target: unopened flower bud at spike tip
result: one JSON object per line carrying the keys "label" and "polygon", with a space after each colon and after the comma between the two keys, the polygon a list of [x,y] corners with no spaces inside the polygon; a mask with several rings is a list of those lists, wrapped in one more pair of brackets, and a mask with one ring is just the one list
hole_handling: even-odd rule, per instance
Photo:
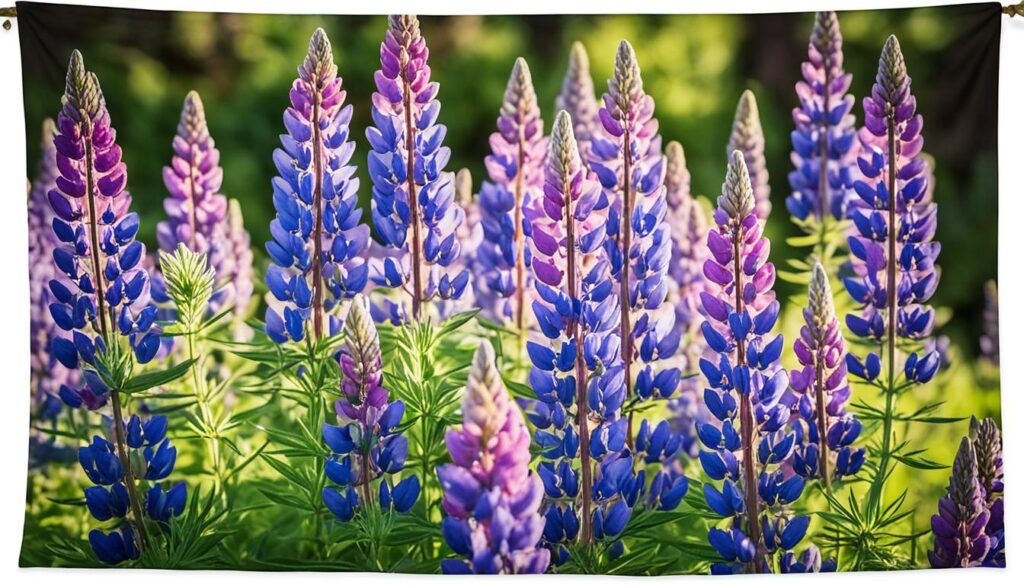
{"label": "unopened flower bud at spike tip", "polygon": [[908,84],[906,64],[901,49],[899,41],[895,35],[890,35],[883,48],[879,63],[879,67],[876,81],[882,90],[882,98],[891,104],[901,101],[903,92]]}
{"label": "unopened flower bud at spike tip", "polygon": [[834,318],[834,308],[829,278],[823,266],[819,263],[815,262],[812,272],[812,276],[809,288],[809,307],[816,323],[819,327],[823,327]]}
{"label": "unopened flower bud at spike tip", "polygon": [[755,204],[750,177],[743,153],[736,149],[731,155],[722,194],[719,198],[718,204],[728,215],[732,220],[741,221],[754,210]]}
{"label": "unopened flower bud at spike tip", "polygon": [[472,193],[473,185],[471,172],[466,168],[462,168],[456,173],[455,182],[456,201],[464,207],[470,203],[472,199]]}
{"label": "unopened flower bud at spike tip", "polygon": [[733,151],[740,151],[744,156],[758,217],[762,219],[767,217],[771,209],[769,180],[765,155],[765,137],[760,119],[759,110],[754,93],[746,89],[738,102],[730,135],[726,150],[728,156],[732,155]]}

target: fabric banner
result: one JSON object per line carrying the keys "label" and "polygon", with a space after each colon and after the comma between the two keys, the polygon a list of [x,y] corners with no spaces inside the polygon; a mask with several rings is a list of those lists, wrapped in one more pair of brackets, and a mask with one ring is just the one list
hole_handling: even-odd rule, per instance
{"label": "fabric banner", "polygon": [[812,572],[1005,566],[997,287],[997,112],[1001,6],[991,3],[911,9],[751,15],[331,16],[169,12],[21,2],[16,7],[27,125],[32,399],[22,566],[475,573],[695,574]]}

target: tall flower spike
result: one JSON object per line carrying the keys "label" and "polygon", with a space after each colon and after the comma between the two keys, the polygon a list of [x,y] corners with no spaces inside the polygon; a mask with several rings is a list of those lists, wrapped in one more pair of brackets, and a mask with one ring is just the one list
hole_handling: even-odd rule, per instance
{"label": "tall flower spike", "polygon": [[543,125],[528,65],[524,59],[518,58],[510,76],[497,122],[498,131],[490,136],[491,154],[486,157],[485,163],[490,179],[482,184],[479,200],[483,237],[480,248],[476,252],[477,277],[475,281],[476,296],[486,315],[499,322],[510,321],[517,330],[524,334],[527,328],[526,311],[533,287],[528,270],[530,260],[526,243],[533,218],[539,215],[543,184],[543,169],[547,143],[543,135]]}
{"label": "tall flower spike", "polygon": [[325,487],[322,496],[325,504],[339,521],[348,522],[359,507],[372,506],[375,499],[372,483],[380,478],[376,497],[379,507],[405,513],[411,509],[419,495],[420,487],[417,476],[412,475],[394,484],[386,476],[400,472],[404,466],[408,451],[408,439],[397,431],[406,410],[401,400],[389,402],[389,392],[383,384],[381,354],[378,333],[370,313],[367,297],[358,296],[353,299],[345,324],[345,346],[340,356],[341,378],[341,398],[334,403],[339,425],[323,424],[322,437],[333,454],[325,461],[325,472],[332,485]]}
{"label": "tall flower spike", "polygon": [[273,159],[279,175],[273,179],[273,197],[276,214],[270,225],[272,239],[265,244],[273,263],[265,275],[268,288],[283,311],[271,306],[266,311],[266,332],[277,343],[302,340],[306,334],[306,324],[311,322],[312,336],[317,340],[324,336],[324,324],[340,301],[351,298],[364,289],[368,276],[368,268],[362,256],[369,243],[369,226],[360,223],[362,212],[358,205],[359,178],[355,177],[355,166],[349,164],[356,145],[350,138],[351,105],[343,106],[346,95],[333,58],[331,44],[325,32],[317,28],[311,38],[307,54],[289,93],[291,105],[284,113],[284,123],[287,133],[281,136],[282,147],[274,150]]}
{"label": "tall flower spike", "polygon": [[762,219],[766,218],[771,210],[769,177],[765,157],[765,140],[756,99],[752,91],[745,90],[738,103],[726,151],[727,156],[731,157],[734,150],[742,152],[747,166],[758,217]]}
{"label": "tall flower spike", "polygon": [[196,253],[205,253],[221,287],[210,302],[210,311],[218,312],[227,305],[232,305],[235,316],[243,316],[249,304],[252,293],[251,282],[243,282],[242,277],[251,280],[252,255],[248,245],[249,237],[242,224],[240,213],[231,213],[228,200],[220,191],[224,171],[219,165],[220,154],[208,129],[203,103],[197,91],[190,91],[185,98],[173,146],[174,154],[171,165],[164,168],[163,175],[165,185],[170,194],[163,204],[169,218],[157,225],[157,238],[161,251],[172,252],[180,243]]}
{"label": "tall flower spike", "polygon": [[991,546],[983,564],[986,566],[1005,567],[1005,543],[1003,497],[1004,485],[1001,431],[993,419],[987,418],[980,422],[972,416],[970,427],[970,438],[975,451],[978,468],[978,480],[985,493],[985,502],[990,514],[985,530],[990,539]]}
{"label": "tall flower spike", "polygon": [[975,451],[970,440],[964,437],[954,460],[947,495],[939,501],[939,513],[932,517],[932,527],[935,537],[934,550],[928,553],[930,564],[936,568],[947,568],[980,566],[988,555],[992,542],[985,532],[990,513],[985,504],[985,493],[978,479],[978,468]]}
{"label": "tall flower spike", "polygon": [[63,279],[52,260],[53,251],[61,244],[52,228],[54,213],[48,201],[48,193],[55,188],[58,175],[54,138],[56,130],[53,120],[47,119],[43,123],[41,156],[37,174],[31,185],[28,198],[28,234],[30,301],[30,341],[33,411],[40,420],[53,420],[61,410],[61,402],[57,395],[62,385],[74,386],[78,381],[78,372],[58,362],[52,350],[52,341],[55,336],[70,339],[72,335],[58,327],[50,316],[49,306],[55,299],[49,287],[50,280],[62,279],[62,284],[66,289],[70,283]]}
{"label": "tall flower spike", "polygon": [[[568,554],[565,543],[576,542],[586,547],[603,538],[613,542],[623,530],[644,482],[634,479],[631,453],[624,449],[627,427],[620,411],[625,399],[624,373],[620,361],[615,318],[618,306],[602,245],[606,236],[605,216],[593,209],[602,196],[600,185],[589,176],[581,160],[568,113],[560,111],[555,119],[545,170],[543,213],[532,226],[532,266],[539,298],[532,304],[539,328],[550,343],[527,342],[527,350],[533,366],[528,380],[538,399],[530,403],[530,419],[538,429],[535,438],[544,460],[537,469],[546,491],[544,540],[554,553],[556,563],[564,562]],[[615,543],[611,551],[621,551],[621,544]]]}
{"label": "tall flower spike", "polygon": [[454,463],[437,468],[438,477],[445,494],[442,504],[447,514],[443,521],[442,532],[448,545],[465,560],[442,560],[442,571],[447,574],[508,574],[543,573],[548,567],[551,551],[538,547],[545,524],[539,510],[545,490],[538,476],[530,471],[530,436],[522,415],[511,399],[496,367],[494,351],[486,340],[479,345],[469,373],[462,406],[463,425],[446,431],[445,441]]}
{"label": "tall flower spike", "polygon": [[655,371],[655,362],[675,356],[680,340],[680,333],[674,328],[674,310],[663,304],[669,292],[668,272],[672,242],[670,226],[665,221],[668,208],[665,185],[665,162],[661,154],[661,139],[658,133],[658,122],[654,115],[654,100],[644,92],[640,69],[634,50],[627,41],[622,41],[617,52],[615,68],[599,114],[604,133],[591,139],[593,159],[591,167],[600,179],[609,208],[607,251],[613,277],[618,281],[620,310],[619,320],[622,357],[628,396],[635,395],[641,399],[667,398],[675,392],[680,379],[680,370],[670,367]]}
{"label": "tall flower spike", "polygon": [[[844,280],[847,291],[859,305],[860,314],[847,314],[847,327],[857,336],[879,343],[888,351],[885,357],[889,387],[895,385],[897,344],[903,339],[919,342],[931,335],[935,311],[925,304],[935,292],[939,279],[935,263],[942,246],[933,240],[937,224],[937,204],[927,200],[928,174],[926,161],[920,155],[923,144],[921,115],[915,114],[916,100],[910,92],[910,81],[897,39],[890,36],[883,50],[872,95],[864,99],[865,125],[860,132],[862,155],[858,162],[864,180],[855,182],[854,189],[862,202],[850,212],[858,233],[849,238],[854,275]],[[904,374],[909,382],[926,383],[939,368],[940,357],[937,351],[929,351],[920,356],[913,351],[904,362]],[[870,352],[864,361],[852,356],[848,360],[851,373],[871,381],[880,374],[882,362],[878,353]]]}
{"label": "tall flower spike", "polygon": [[[802,493],[805,481],[798,474],[787,478],[784,470],[790,460],[796,436],[785,427],[790,418],[787,373],[779,364],[783,346],[782,335],[771,337],[780,309],[773,290],[775,268],[768,260],[770,244],[762,234],[764,222],[756,215],[755,200],[742,151],[733,151],[715,216],[716,228],[709,231],[707,242],[711,257],[704,263],[707,289],[700,294],[707,319],[701,327],[706,343],[716,354],[713,359],[701,359],[700,368],[708,382],[703,399],[710,412],[721,424],[699,424],[696,432],[707,450],[700,453],[701,465],[712,480],[722,482],[720,491],[712,482],[705,484],[704,497],[712,511],[733,520],[728,530],[712,528],[708,540],[726,562],[712,564],[712,573],[763,572],[776,565],[768,561],[768,555],[786,556],[804,537],[810,517],[793,515],[789,507]],[[830,562],[822,570],[834,568]]]}
{"label": "tall flower spike", "polygon": [[[459,299],[469,282],[469,273],[458,266],[461,248],[456,233],[466,217],[462,208],[454,202],[454,177],[444,169],[450,157],[450,150],[442,145],[447,127],[436,122],[441,108],[437,98],[439,83],[430,81],[429,52],[415,15],[391,15],[388,20],[388,30],[380,49],[381,67],[374,76],[377,91],[373,95],[373,127],[367,128],[366,135],[372,149],[368,156],[368,167],[373,185],[373,221],[383,244],[397,253],[375,261],[372,279],[378,286],[404,289],[411,296],[411,318],[418,321],[423,317],[423,305],[435,296],[443,300]],[[388,308],[388,313],[401,311]]]}
{"label": "tall flower spike", "polygon": [[794,351],[802,368],[793,371],[790,378],[792,389],[799,394],[798,409],[802,422],[797,428],[797,444],[793,464],[796,473],[807,478],[817,477],[823,479],[826,488],[832,480],[855,474],[863,464],[865,457],[865,448],[856,449],[851,446],[859,436],[862,428],[860,421],[845,410],[851,391],[847,380],[845,343],[836,317],[829,278],[821,264],[815,262],[809,287],[808,306],[803,310],[804,322],[799,337],[794,343]]}
{"label": "tall flower spike", "polygon": [[793,191],[786,201],[787,210],[800,221],[812,217],[819,222],[827,212],[837,219],[845,219],[855,174],[858,145],[856,139],[855,119],[852,113],[854,98],[848,92],[853,77],[843,70],[842,37],[835,12],[817,12],[808,47],[808,60],[802,64],[803,80],[796,84],[796,92],[801,105],[793,109],[793,119],[796,127],[791,136],[794,151],[790,157],[795,168],[789,175],[789,182]]}
{"label": "tall flower spike", "polygon": [[569,114],[574,126],[574,132],[583,160],[589,160],[590,139],[598,124],[598,107],[593,81],[591,77],[589,60],[585,47],[578,41],[574,41],[570,49],[569,58],[560,93],[555,102],[555,111],[565,110]]}

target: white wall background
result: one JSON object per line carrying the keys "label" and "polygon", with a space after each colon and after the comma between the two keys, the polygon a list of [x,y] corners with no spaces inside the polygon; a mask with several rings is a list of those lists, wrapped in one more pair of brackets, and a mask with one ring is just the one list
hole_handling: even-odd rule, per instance
{"label": "white wall background", "polygon": [[[81,585],[144,580],[148,584],[192,582],[244,583],[301,582],[358,582],[370,579],[382,583],[440,583],[448,579],[438,576],[336,574],[23,569],[17,567],[23,524],[29,407],[27,250],[24,120],[22,105],[19,44],[16,19],[11,31],[0,30],[0,263],[0,413],[0,575],[3,583],[68,584]],[[1016,429],[1017,416],[1024,420],[1024,358],[1024,336],[1016,340],[1015,331],[1024,331],[1024,301],[1018,306],[1012,299],[1024,299],[1024,241],[1018,240],[1024,227],[1024,71],[1024,18],[1003,18],[1000,96],[1000,253],[999,276],[1001,327],[1003,430],[1007,484],[1008,570],[981,569],[790,577],[786,581],[806,583],[872,582],[894,584],[910,581],[922,583],[1020,582],[1024,575],[1024,554],[1016,543],[1024,541],[1024,504],[1018,504],[1024,478],[1024,433]],[[373,2],[294,0],[247,0],[243,2],[224,0],[60,0],[64,3],[175,10],[260,12],[265,13],[419,13],[423,14],[510,13],[743,13],[777,11],[793,12],[905,7],[972,2],[901,0],[782,0],[769,3],[755,0],[677,1],[666,0],[590,1],[518,0],[506,3],[459,0],[380,0]],[[584,582],[584,576],[545,576],[517,578],[464,578],[457,582],[525,583]],[[768,578],[718,577],[726,582],[758,584]],[[602,583],[648,582],[640,578],[602,577]],[[695,582],[698,577],[664,577],[651,582]],[[0,5],[8,6],[13,0],[0,0]]]}

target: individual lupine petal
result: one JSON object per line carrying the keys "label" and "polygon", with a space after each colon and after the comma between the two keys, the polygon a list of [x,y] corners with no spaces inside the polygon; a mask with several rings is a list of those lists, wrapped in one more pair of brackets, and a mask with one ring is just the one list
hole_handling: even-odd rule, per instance
{"label": "individual lupine petal", "polygon": [[935,538],[934,549],[927,554],[933,567],[942,568],[980,566],[987,556],[992,543],[985,530],[991,514],[985,504],[985,493],[978,479],[978,467],[975,450],[969,438],[964,437],[961,443],[953,463],[947,495],[939,501],[939,514],[932,516],[932,528]]}
{"label": "individual lupine petal", "polygon": [[383,380],[379,335],[370,310],[368,298],[360,295],[352,299],[344,325],[345,345],[340,353],[341,397],[334,404],[339,426],[324,423],[321,435],[333,454],[325,460],[325,473],[332,483],[347,489],[340,491],[332,487],[325,488],[322,495],[324,502],[339,521],[346,522],[351,519],[358,507],[374,504],[371,482],[379,480],[380,506],[404,513],[411,509],[419,495],[419,483],[406,478],[391,487],[387,476],[402,471],[408,452],[408,440],[396,431],[404,416],[405,406],[401,401],[391,401]]}
{"label": "individual lupine petal", "polygon": [[750,90],[745,90],[738,103],[726,152],[727,156],[732,157],[735,151],[740,151],[743,155],[749,175],[758,218],[765,219],[771,211],[770,190],[767,168],[765,158],[765,140],[755,96]]}
{"label": "individual lupine petal", "polygon": [[442,564],[443,572],[534,573],[544,572],[548,566],[550,550],[538,547],[544,523],[539,511],[542,495],[541,480],[529,471],[530,439],[522,415],[512,402],[496,367],[494,351],[486,340],[479,345],[470,369],[463,401],[463,427],[449,429],[445,438],[454,463],[438,468],[438,476],[445,491],[444,508],[448,513],[442,526],[445,539],[456,553],[469,558],[464,566],[450,562]]}
{"label": "individual lupine petal", "polygon": [[411,319],[421,320],[423,304],[435,297],[445,301],[460,298],[468,282],[468,273],[458,265],[461,249],[455,235],[465,218],[464,210],[454,201],[454,176],[443,170],[450,156],[449,148],[441,146],[447,128],[436,122],[441,104],[436,100],[439,84],[430,81],[429,54],[416,17],[411,15],[391,15],[388,20],[388,30],[381,46],[381,68],[375,75],[377,90],[374,94],[372,114],[374,126],[367,129],[366,135],[371,145],[368,167],[373,185],[373,221],[384,246],[393,252],[394,258],[376,259],[373,269],[375,283],[389,287],[403,286],[411,295]]}
{"label": "individual lupine petal", "polygon": [[565,110],[569,115],[574,125],[573,130],[583,158],[589,160],[589,148],[590,138],[598,123],[598,103],[596,99],[593,81],[591,77],[589,60],[585,47],[579,41],[575,41],[570,48],[568,63],[562,84],[561,91],[555,102],[555,111]]}
{"label": "individual lupine petal", "polygon": [[355,146],[350,135],[351,105],[343,106],[346,94],[333,59],[331,44],[325,32],[318,28],[313,33],[306,56],[290,92],[290,107],[285,111],[284,122],[287,133],[281,136],[282,147],[275,150],[273,158],[279,174],[272,181],[275,216],[270,225],[271,239],[265,247],[275,265],[267,274],[268,286],[274,278],[289,283],[292,294],[267,310],[267,333],[276,339],[281,339],[282,329],[275,326],[282,320],[288,338],[299,342],[306,334],[306,323],[311,322],[313,336],[321,338],[327,317],[341,301],[352,298],[364,289],[370,270],[362,256],[370,240],[369,226],[360,223],[362,213],[358,206],[359,181],[350,162]]}
{"label": "individual lupine petal", "polygon": [[797,83],[796,90],[800,103],[793,111],[793,118],[796,128],[792,134],[793,151],[791,158],[795,168],[789,175],[789,182],[793,191],[786,201],[787,210],[796,218],[802,220],[812,217],[819,221],[828,213],[837,219],[845,219],[856,172],[856,155],[859,147],[856,142],[855,119],[852,113],[853,97],[847,93],[852,77],[843,71],[842,37],[835,12],[820,12],[816,14],[808,48],[808,59],[802,66],[803,80]]}

